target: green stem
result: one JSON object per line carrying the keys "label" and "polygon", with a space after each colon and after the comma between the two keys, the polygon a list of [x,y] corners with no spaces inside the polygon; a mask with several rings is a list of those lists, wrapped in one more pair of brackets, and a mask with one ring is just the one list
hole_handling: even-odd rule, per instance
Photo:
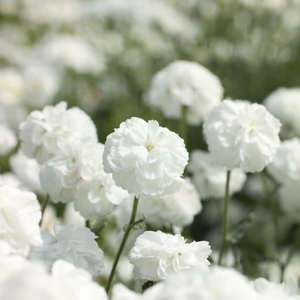
{"label": "green stem", "polygon": [[131,230],[135,224],[135,219],[137,211],[138,203],[139,199],[135,197],[132,212],[131,217],[128,225],[125,232],[120,246],[115,259],[110,275],[108,281],[106,289],[107,294],[109,294],[109,293],[113,279],[116,269],[117,265],[124,248],[128,238]]}
{"label": "green stem", "polygon": [[183,105],[181,111],[180,129],[180,136],[184,141],[187,148],[187,142],[188,144],[187,137],[187,127],[186,120],[187,106]]}
{"label": "green stem", "polygon": [[89,228],[90,230],[91,228],[91,224],[90,220],[86,220],[85,223],[85,227]]}
{"label": "green stem", "polygon": [[222,257],[224,252],[227,245],[227,237],[229,230],[229,219],[228,215],[229,203],[230,196],[229,198],[229,187],[231,171],[229,169],[227,172],[227,176],[225,192],[223,219],[223,229],[222,244],[220,252],[219,260],[218,261],[218,265],[221,265],[222,261]]}
{"label": "green stem", "polygon": [[42,203],[41,211],[42,215],[41,219],[39,223],[39,225],[40,227],[42,223],[45,210],[49,202],[49,194],[47,194],[47,195],[43,202]]}

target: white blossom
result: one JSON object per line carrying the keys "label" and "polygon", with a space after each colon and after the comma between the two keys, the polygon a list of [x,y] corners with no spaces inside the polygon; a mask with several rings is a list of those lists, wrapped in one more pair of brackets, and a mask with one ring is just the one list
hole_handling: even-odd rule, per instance
{"label": "white blossom", "polygon": [[10,156],[9,161],[10,167],[12,171],[16,174],[21,182],[30,190],[40,194],[44,192],[42,188],[40,183],[39,176],[40,167],[36,160],[28,157],[24,155],[21,151],[18,151],[17,153]]}
{"label": "white blossom", "polygon": [[12,107],[16,105],[18,105],[22,102],[24,95],[24,83],[22,75],[16,70],[12,68],[8,68],[4,69],[1,69],[0,74],[0,104],[8,105]]}
{"label": "white blossom", "polygon": [[[223,198],[224,194],[227,176],[227,172],[226,167],[216,164],[210,153],[202,150],[197,149],[192,151],[190,155],[190,161],[186,169],[192,174],[192,182],[195,186],[200,195],[203,200],[211,197],[216,198]],[[242,170],[238,169],[233,169],[231,173],[230,182],[230,194],[238,192],[242,189],[244,184],[246,180],[246,174]]]}
{"label": "white blossom", "polygon": [[10,172],[7,172],[0,174],[0,186],[9,186],[20,189],[21,190],[27,190],[27,189],[24,185],[19,179],[16,175]]}
{"label": "white blossom", "polygon": [[300,299],[300,295],[297,294],[297,291],[298,287],[296,283],[291,280],[286,284],[285,283],[279,284],[278,283],[270,282],[264,278],[258,278],[253,282],[253,286],[260,296],[258,299],[261,300],[286,300],[291,299],[298,300]]}
{"label": "white blossom", "polygon": [[208,118],[204,123],[204,132],[209,149],[215,162],[226,167],[230,170],[236,168],[240,168],[245,172],[259,172],[263,170],[265,166],[272,162],[280,143],[278,134],[281,126],[280,122],[267,111],[265,107],[256,103],[252,104],[246,103],[244,104],[240,101],[236,103],[230,100],[225,100],[212,110]]}
{"label": "white blossom", "polygon": [[119,204],[122,200],[128,196],[128,193],[122,189],[116,186],[111,174],[105,173],[103,169],[102,156],[105,146],[99,143],[90,146],[88,153],[85,154],[83,167],[80,174],[80,181],[76,188],[75,197],[75,209],[80,212],[81,215],[87,219],[94,220],[100,217],[110,214],[115,206]]}
{"label": "white blossom", "polygon": [[92,141],[97,142],[96,128],[89,116],[77,107],[74,107],[67,110],[67,102],[61,102],[55,106],[48,106],[44,107],[43,111],[32,111],[26,120],[20,124],[20,131],[19,135],[21,142],[21,148],[24,154],[32,158],[36,158],[39,163],[44,163],[54,155],[61,149],[61,144],[68,143],[86,138],[90,138]]}
{"label": "white blossom", "polygon": [[3,239],[10,243],[16,252],[26,256],[29,251],[31,246],[38,246],[42,244],[41,233],[40,234],[39,222],[41,218],[41,212],[39,203],[38,203],[36,195],[31,192],[26,191],[22,191],[16,188],[8,186],[0,186],[0,239]]}
{"label": "white blossom", "polygon": [[166,234],[160,231],[155,232],[147,231],[140,235],[137,239],[134,246],[131,250],[128,257],[129,261],[134,265],[134,273],[136,276],[147,280],[156,281],[167,278],[170,274],[179,273],[184,270],[200,267],[205,268],[210,264],[207,259],[211,252],[209,243],[204,241],[200,242],[193,242],[189,244],[186,244],[184,239],[180,234],[174,235]]}
{"label": "white blossom", "polygon": [[279,183],[283,183],[287,180],[300,180],[300,141],[297,137],[292,139],[281,142],[280,146],[276,154],[273,162],[268,166],[267,170]]}
{"label": "white blossom", "polygon": [[181,189],[177,192],[173,194],[162,197],[152,197],[148,196],[146,197],[142,196],[139,201],[138,212],[146,214],[146,222],[155,227],[156,228],[160,228],[166,223],[168,223],[177,226],[186,226],[191,224],[193,220],[195,215],[199,213],[202,209],[200,197],[193,184],[191,184],[189,178],[186,178],[184,184]]}
{"label": "white blossom", "polygon": [[78,267],[86,269],[93,275],[97,275],[104,266],[103,259],[104,253],[98,246],[95,240],[98,237],[88,228],[78,228],[72,224],[65,226],[55,224],[53,229],[54,235],[42,230],[43,245],[40,247],[34,247],[28,256],[32,259],[36,259],[45,262],[48,266],[52,266],[56,260],[61,259],[68,261]]}
{"label": "white blossom", "polygon": [[141,195],[162,196],[173,193],[179,190],[184,181],[181,176],[188,159],[188,154],[185,148],[183,140],[176,134],[170,131],[166,128],[160,127],[158,123],[152,120],[147,122],[141,119],[133,117],[125,122],[121,123],[120,127],[108,136],[105,145],[103,157],[104,171],[108,173],[113,173],[113,178],[117,185],[131,193],[135,193],[137,197]]}
{"label": "white blossom", "polygon": [[72,69],[80,73],[98,73],[104,70],[105,66],[105,62],[103,57],[100,53],[95,51],[92,46],[79,36],[65,35],[58,35],[56,36],[49,37],[41,44],[41,54],[45,57],[51,62],[55,64],[59,67],[64,66]]}
{"label": "white blossom", "polygon": [[283,138],[292,138],[296,136],[300,137],[300,126],[299,122],[300,104],[300,88],[284,88],[282,87],[277,89],[268,96],[263,102],[263,103],[272,114],[281,121],[282,125],[281,129],[280,134]]}
{"label": "white blossom", "polygon": [[188,106],[186,118],[188,124],[195,125],[199,125],[206,118],[213,107],[219,104],[222,99],[223,93],[223,89],[219,79],[207,69],[201,65],[195,62],[183,61],[175,61],[156,74],[153,79],[149,90],[148,99],[149,104],[160,108],[166,117],[179,119],[181,117],[183,105]]}
{"label": "white blossom", "polygon": [[8,154],[16,147],[18,143],[16,135],[12,130],[1,124],[0,125],[0,156],[4,156]]}

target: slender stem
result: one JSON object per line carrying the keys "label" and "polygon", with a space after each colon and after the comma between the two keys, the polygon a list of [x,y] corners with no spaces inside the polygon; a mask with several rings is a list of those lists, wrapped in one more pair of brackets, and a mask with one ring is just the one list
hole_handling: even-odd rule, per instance
{"label": "slender stem", "polygon": [[49,202],[49,194],[47,194],[47,195],[43,202],[42,203],[41,211],[42,215],[39,225],[40,227],[42,223],[45,210]]}
{"label": "slender stem", "polygon": [[133,206],[131,217],[128,225],[125,232],[120,246],[115,259],[110,275],[108,281],[106,289],[107,294],[109,293],[112,282],[116,269],[117,265],[124,248],[132,228],[135,224],[135,219],[137,211],[138,203],[139,199],[135,197],[134,201]]}
{"label": "slender stem", "polygon": [[231,171],[229,169],[227,172],[227,176],[225,192],[224,206],[223,219],[223,229],[222,244],[220,252],[219,260],[218,261],[218,265],[221,265],[222,261],[222,257],[224,252],[227,245],[227,237],[229,230],[229,220],[228,216],[229,200],[230,199],[229,194],[229,187]]}

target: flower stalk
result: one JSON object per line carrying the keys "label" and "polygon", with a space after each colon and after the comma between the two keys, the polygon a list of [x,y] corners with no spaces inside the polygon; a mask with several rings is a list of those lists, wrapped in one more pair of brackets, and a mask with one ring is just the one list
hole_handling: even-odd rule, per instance
{"label": "flower stalk", "polygon": [[137,212],[139,198],[135,197],[133,205],[133,207],[129,224],[126,229],[121,243],[115,259],[114,262],[108,281],[106,288],[106,291],[108,295],[110,290],[112,283],[113,279],[116,269],[119,260],[125,246],[131,230],[137,223],[136,221],[135,223],[135,219]]}
{"label": "flower stalk", "polygon": [[39,226],[41,226],[43,220],[44,212],[49,202],[49,194],[47,194],[47,195],[43,202],[42,203],[41,211],[42,215],[41,219],[39,223]]}
{"label": "flower stalk", "polygon": [[224,252],[227,246],[227,237],[229,230],[229,215],[228,217],[229,201],[230,197],[229,196],[229,187],[231,171],[229,169],[227,172],[227,176],[225,192],[224,206],[223,217],[223,227],[222,244],[219,257],[218,264],[219,265],[221,265]]}

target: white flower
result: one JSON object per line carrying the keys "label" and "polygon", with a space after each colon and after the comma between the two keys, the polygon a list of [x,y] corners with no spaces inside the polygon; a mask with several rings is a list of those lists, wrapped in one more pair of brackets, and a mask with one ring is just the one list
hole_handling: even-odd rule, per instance
{"label": "white flower", "polygon": [[199,267],[206,268],[210,264],[207,259],[211,252],[208,242],[193,242],[189,244],[186,244],[184,239],[180,234],[174,235],[166,234],[160,231],[155,232],[147,231],[140,235],[137,239],[134,246],[131,250],[128,257],[129,261],[134,265],[134,274],[137,276],[147,280],[156,281],[167,278],[170,274],[179,273],[184,270]]}
{"label": "white flower", "polygon": [[48,300],[80,300],[91,299],[108,300],[108,297],[103,287],[93,281],[91,275],[85,270],[76,268],[71,264],[63,260],[59,260],[54,263],[51,274],[49,274],[44,266],[37,263],[29,262],[18,271],[20,272],[15,272],[0,288],[0,294],[1,300],[22,300],[26,299],[37,300],[43,299]]}
{"label": "white flower", "polygon": [[17,188],[21,190],[27,190],[27,189],[15,174],[9,172],[5,172],[7,173],[0,174],[0,186],[9,186]]}
{"label": "white flower", "polygon": [[54,70],[54,69],[41,62],[34,62],[30,61],[23,71],[24,77],[25,100],[31,107],[36,108],[41,108],[48,104],[50,104],[53,102],[53,98],[57,92],[59,87],[59,78],[58,74]]}
{"label": "white flower", "polygon": [[300,142],[299,138],[294,138],[292,139],[281,142],[280,146],[276,154],[273,162],[268,166],[267,170],[279,183],[283,183],[284,181],[292,179],[293,180],[300,180]]}
{"label": "white flower", "polygon": [[175,274],[169,277],[166,281],[159,283],[162,287],[162,296],[157,298],[157,300],[180,300],[184,299],[195,300],[259,300],[257,293],[256,293],[246,277],[234,269],[214,266],[212,267],[210,273],[203,269],[197,270],[199,269],[188,270],[179,274]]}
{"label": "white flower", "polygon": [[185,148],[183,140],[176,134],[165,128],[159,126],[158,122],[152,120],[147,122],[139,118],[134,117],[120,124],[120,128],[117,129],[107,137],[103,157],[104,171],[108,173],[113,173],[113,178],[118,186],[134,194],[138,197],[141,195],[162,196],[173,193],[179,190],[183,182],[181,176],[188,159],[188,154]]}
{"label": "white flower", "polygon": [[281,126],[280,122],[269,113],[265,107],[256,103],[252,104],[244,103],[243,105],[240,101],[236,103],[230,100],[225,100],[212,110],[208,118],[204,123],[204,133],[206,137],[209,149],[215,162],[226,167],[230,170],[240,167],[244,172],[259,172],[263,170],[265,166],[272,162],[280,143],[278,134]]}
{"label": "white flower", "polygon": [[44,192],[42,188],[40,183],[39,176],[40,167],[35,159],[28,158],[28,157],[24,155],[21,151],[18,151],[17,153],[10,156],[9,161],[10,167],[12,171],[16,174],[21,181],[28,189],[37,193],[42,193]]}
{"label": "white flower", "polygon": [[146,215],[146,222],[150,224],[156,228],[161,228],[165,223],[169,223],[176,226],[186,226],[191,224],[193,220],[195,215],[199,213],[202,209],[200,197],[194,186],[190,183],[189,178],[186,178],[184,184],[181,189],[177,192],[171,195],[167,195],[163,197],[151,197],[149,196],[145,197],[141,197],[139,202],[138,211]]}
{"label": "white flower", "polygon": [[291,280],[286,284],[285,283],[279,284],[278,283],[270,282],[264,278],[258,278],[253,282],[253,286],[260,296],[259,299],[262,300],[286,300],[291,299],[298,300],[300,299],[300,295],[297,294],[297,291],[298,287],[296,283]]}
{"label": "white flower", "polygon": [[16,147],[18,143],[17,138],[15,134],[12,130],[1,124],[0,125],[0,156],[4,156],[8,154]]}
{"label": "white flower", "polygon": [[83,164],[82,157],[84,156],[83,152],[88,148],[90,144],[89,141],[84,141],[77,143],[61,143],[61,150],[57,152],[57,154],[43,165],[40,170],[40,181],[43,188],[50,196],[53,202],[57,203],[58,202],[68,203],[74,201],[74,197],[76,189],[80,179],[80,174]]}
{"label": "white flower", "polygon": [[68,143],[86,138],[88,138],[95,142],[97,142],[96,128],[89,116],[77,107],[72,108],[67,110],[67,102],[61,102],[55,106],[48,106],[44,107],[43,111],[32,111],[24,122],[20,124],[20,130],[19,135],[21,142],[21,148],[24,154],[32,158],[36,158],[39,163],[44,163],[60,150],[61,144]]}
{"label": "white flower", "polygon": [[73,69],[77,72],[82,73],[98,73],[104,70],[105,64],[103,56],[94,50],[86,41],[81,38],[77,36],[67,35],[57,35],[49,38],[45,40],[41,47],[41,54],[59,67],[64,66]]}
{"label": "white flower", "polygon": [[[210,153],[198,149],[191,152],[190,157],[190,161],[186,169],[192,174],[192,181],[198,191],[200,195],[203,200],[209,198],[213,197],[218,198],[223,198],[224,196],[226,182],[227,172],[226,168],[215,163],[215,161]],[[233,169],[231,173],[230,182],[230,194],[238,192],[242,189],[244,184],[246,180],[246,174],[242,170],[238,169]]]}
{"label": "white flower", "polygon": [[10,68],[5,68],[7,69],[2,69],[0,72],[0,104],[4,104],[6,105],[13,106],[21,103],[24,96],[24,82],[22,77],[18,71],[14,69]]}
{"label": "white flower", "polygon": [[87,228],[78,228],[73,225],[62,226],[55,224],[53,229],[54,235],[51,234],[45,231],[42,231],[43,245],[40,247],[34,247],[28,256],[32,259],[36,259],[41,260],[51,267],[57,259],[63,259],[70,262],[76,266],[86,269],[93,275],[97,275],[104,266],[103,259],[104,253],[98,246],[95,240],[98,237]]}
{"label": "white flower", "polygon": [[281,121],[282,125],[280,135],[284,138],[291,138],[296,136],[300,137],[300,126],[299,122],[300,106],[300,88],[285,88],[281,87],[276,90],[267,97],[263,102],[263,103],[272,114]]}
{"label": "white flower", "polygon": [[128,196],[128,193],[122,189],[116,186],[111,174],[105,173],[103,169],[102,156],[105,146],[99,143],[90,146],[87,154],[85,154],[84,161],[84,165],[81,171],[80,181],[76,188],[75,197],[75,209],[80,212],[81,215],[87,219],[94,220],[100,217],[110,214],[115,206],[119,204],[122,200]]}
{"label": "white flower", "polygon": [[64,295],[65,299],[80,300],[93,299],[104,300],[108,300],[108,297],[106,293],[104,288],[97,283],[93,281],[91,274],[84,270],[79,268],[77,268],[73,265],[63,260],[57,260],[53,265],[52,269],[51,276],[55,284],[59,289],[62,295]]}
{"label": "white flower", "polygon": [[8,186],[2,186],[0,189],[0,238],[8,241],[17,252],[25,256],[27,255],[30,249],[30,246],[38,246],[42,244],[41,233],[40,234],[39,222],[41,218],[41,212],[39,203],[38,203],[36,195],[31,192],[24,191]]}
{"label": "white flower", "polygon": [[219,79],[207,69],[201,65],[195,62],[183,61],[174,61],[155,75],[152,81],[148,96],[149,104],[160,108],[166,117],[179,119],[181,116],[182,105],[188,106],[186,119],[188,124],[194,125],[198,125],[206,118],[213,107],[219,104],[222,99],[223,93],[223,89]]}

